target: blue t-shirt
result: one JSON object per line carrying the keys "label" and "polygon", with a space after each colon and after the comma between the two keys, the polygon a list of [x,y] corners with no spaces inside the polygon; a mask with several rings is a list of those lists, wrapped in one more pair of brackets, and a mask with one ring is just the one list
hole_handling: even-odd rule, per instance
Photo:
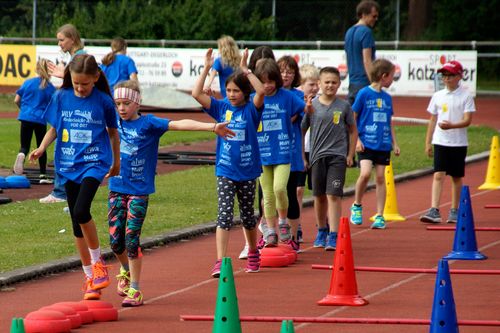
{"label": "blue t-shirt", "polygon": [[133,59],[126,55],[120,54],[116,54],[115,58],[111,64],[107,65],[101,64],[100,66],[104,73],[108,81],[111,91],[118,82],[128,80],[130,79],[130,75],[134,73],[138,73],[135,63]]}
{"label": "blue t-shirt", "polygon": [[17,120],[37,123],[45,125],[46,123],[44,117],[43,117],[45,109],[49,103],[52,96],[56,90],[50,81],[44,89],[39,87],[42,80],[40,77],[37,77],[26,80],[15,93],[21,97],[20,104],[20,112]]}
{"label": "blue t-shirt", "polygon": [[372,29],[365,25],[355,25],[348,29],[345,35],[345,42],[344,46],[346,54],[349,77],[349,82],[358,85],[369,85],[370,82],[364,67],[363,60],[363,54],[362,56],[363,49],[370,48],[372,49],[372,60],[375,60],[375,41],[373,35]]}
{"label": "blue t-shirt", "polygon": [[370,85],[361,89],[358,94],[352,107],[353,111],[357,114],[357,125],[359,138],[365,147],[373,150],[388,151],[392,151],[392,142],[391,121],[393,113],[392,99],[390,95],[383,90],[379,92],[374,90]]}
{"label": "blue t-shirt", "polygon": [[216,176],[222,176],[230,179],[234,181],[243,181],[252,180],[258,178],[262,172],[260,157],[257,139],[257,130],[262,114],[262,109],[257,109],[253,103],[251,98],[245,105],[236,107],[224,100],[217,100],[211,96],[211,104],[209,109],[203,110],[218,122],[230,121],[227,127],[237,133],[233,138],[223,139],[217,136],[216,159],[216,165],[215,170]]}
{"label": "blue t-shirt", "polygon": [[264,101],[264,110],[262,116],[262,120],[258,130],[258,136],[262,165],[270,165],[287,164],[291,163],[292,157],[292,145],[293,131],[291,117],[302,112],[305,106],[304,100],[299,98],[293,93],[283,88],[279,88],[273,96],[265,96]]}
{"label": "blue t-shirt", "polygon": [[[304,171],[304,163],[302,155],[302,135],[301,126],[302,120],[304,116],[304,110],[297,115],[297,117],[294,122],[292,122],[293,133],[292,142],[292,152],[291,171]],[[295,95],[302,100],[304,100],[304,92],[295,88],[292,88],[290,91]]]}
{"label": "blue t-shirt", "polygon": [[159,141],[161,136],[168,130],[170,120],[156,117],[152,115],[146,115],[132,121],[125,121],[119,120],[118,129],[120,137],[120,158],[121,164],[120,175],[110,178],[109,183],[109,189],[115,192],[134,195],[148,195],[155,192],[155,175],[157,162]]}
{"label": "blue t-shirt", "polygon": [[220,87],[220,91],[223,98],[227,97],[226,96],[226,81],[229,76],[234,72],[233,68],[227,64],[224,65],[222,62],[222,58],[218,57],[219,58],[216,58],[212,67],[212,68],[218,72],[219,83]]}
{"label": "blue t-shirt", "polygon": [[114,102],[109,95],[94,88],[89,96],[83,98],[75,96],[73,88],[62,88],[54,94],[45,112],[45,118],[50,125],[55,128],[57,134],[55,152],[55,169],[61,179],[61,186],[68,180],[79,183],[86,177],[92,177],[102,182],[112,163],[112,153],[110,141],[106,128],[117,128],[117,116]]}

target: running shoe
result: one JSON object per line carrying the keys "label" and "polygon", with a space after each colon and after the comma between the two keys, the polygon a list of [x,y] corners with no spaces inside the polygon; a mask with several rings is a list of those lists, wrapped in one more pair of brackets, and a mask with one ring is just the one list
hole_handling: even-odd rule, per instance
{"label": "running shoe", "polygon": [[25,154],[21,152],[17,155],[13,169],[15,175],[22,175],[24,171],[24,168]]}
{"label": "running shoe", "polygon": [[118,275],[116,275],[117,281],[118,279],[117,287],[117,291],[118,295],[123,297],[127,295],[127,291],[130,287],[130,272],[125,270],[123,267],[120,267],[120,271]]}
{"label": "running shoe", "polygon": [[122,307],[135,307],[143,305],[143,295],[141,291],[133,288],[129,288],[127,291],[127,295],[122,302]]}
{"label": "running shoe", "polygon": [[50,194],[45,197],[40,199],[39,198],[39,202],[45,204],[51,203],[55,203],[66,202],[66,199],[57,198],[51,194]]}
{"label": "running shoe", "polygon": [[292,249],[298,253],[300,252],[300,243],[296,242],[293,238],[291,239],[286,243],[292,248]]}
{"label": "running shoe", "polygon": [[221,269],[222,261],[221,259],[218,259],[215,264],[212,270],[211,274],[213,278],[219,278]]}
{"label": "running shoe", "polygon": [[336,250],[337,238],[337,232],[329,232],[328,235],[325,248],[326,251],[331,251]]}
{"label": "running shoe", "polygon": [[101,259],[94,264],[92,266],[92,288],[97,289],[101,289],[105,288],[110,284],[108,272],[107,267],[104,263],[105,262]]}
{"label": "running shoe", "polygon": [[254,273],[259,272],[260,268],[260,254],[258,250],[254,250],[256,251],[249,251],[248,254],[247,262],[245,272],[250,273]]}
{"label": "running shoe", "polygon": [[373,223],[370,228],[373,229],[385,229],[386,227],[386,225],[384,217],[381,215],[377,215]]}
{"label": "running shoe", "polygon": [[245,244],[244,248],[242,250],[239,255],[239,259],[242,259],[243,260],[248,258],[248,254],[249,248],[248,244]]}
{"label": "running shoe", "polygon": [[39,183],[42,184],[52,184],[54,183],[53,179],[49,178],[48,176],[44,174],[40,174],[39,179]]}
{"label": "running shoe", "polygon": [[451,208],[449,212],[448,218],[447,219],[447,223],[457,223],[458,217],[458,210],[455,208]]}
{"label": "running shoe", "polygon": [[276,247],[278,243],[278,236],[274,233],[270,233],[270,234],[266,236],[265,243],[265,247]]}
{"label": "running shoe", "polygon": [[92,279],[87,277],[84,283],[83,288],[84,294],[83,299],[86,300],[99,300],[101,296],[101,291],[96,289],[92,288]]}
{"label": "running shoe", "polygon": [[355,225],[361,225],[362,223],[362,206],[360,205],[353,204],[350,209],[351,211],[350,222]]}
{"label": "running shoe", "polygon": [[316,238],[314,242],[313,247],[319,248],[321,247],[325,247],[326,245],[326,241],[328,234],[329,231],[327,227],[323,227],[325,228],[319,228],[317,234]]}
{"label": "running shoe", "polygon": [[268,226],[266,220],[262,217],[260,220],[258,227],[259,231],[264,235],[268,232]]}
{"label": "running shoe", "polygon": [[441,223],[441,216],[439,210],[440,209],[435,208],[431,207],[428,212],[420,217],[420,221],[426,223]]}
{"label": "running shoe", "polygon": [[299,243],[303,243],[303,231],[301,225],[301,224],[298,225],[297,236],[297,242]]}
{"label": "running shoe", "polygon": [[280,223],[279,226],[279,238],[280,242],[287,243],[292,237],[289,224],[285,222],[286,223]]}
{"label": "running shoe", "polygon": [[257,247],[259,250],[265,247],[265,241],[263,236],[261,236],[257,242]]}

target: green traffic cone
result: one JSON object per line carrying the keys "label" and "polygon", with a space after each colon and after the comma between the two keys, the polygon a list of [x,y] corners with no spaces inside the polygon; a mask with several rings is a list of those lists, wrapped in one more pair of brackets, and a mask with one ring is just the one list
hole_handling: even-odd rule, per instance
{"label": "green traffic cone", "polygon": [[231,259],[226,257],[222,259],[222,263],[219,281],[217,299],[212,333],[242,333],[239,316],[239,312],[232,268]]}
{"label": "green traffic cone", "polygon": [[23,318],[13,318],[12,320],[10,333],[25,333]]}
{"label": "green traffic cone", "polygon": [[294,333],[294,331],[293,320],[283,320],[282,323],[281,329],[280,333]]}

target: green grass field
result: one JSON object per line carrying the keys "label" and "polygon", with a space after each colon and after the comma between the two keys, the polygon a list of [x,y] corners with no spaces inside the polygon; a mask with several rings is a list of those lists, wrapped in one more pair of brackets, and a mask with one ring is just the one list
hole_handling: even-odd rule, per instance
{"label": "green grass field", "polygon": [[[36,199],[3,205],[0,209],[0,273],[69,256],[75,255],[71,226],[68,214],[63,212],[64,204],[40,205]],[[143,238],[214,220],[216,216],[217,206],[214,171],[213,166],[204,166],[156,177],[156,193],[151,195],[147,218],[143,230]],[[424,155],[425,126],[397,126],[395,130],[401,150],[401,156],[393,158],[394,175],[413,170],[431,166],[432,161]],[[108,247],[108,238],[106,217],[107,207],[107,188],[101,187],[96,196],[92,210],[98,229],[103,248]],[[469,130],[469,138],[470,142],[469,155],[489,150],[491,137],[498,133],[491,128],[472,126]],[[5,157],[5,146],[11,146],[11,157],[17,147],[17,140],[11,140],[18,126],[14,120],[0,120],[0,140],[5,143],[0,148],[0,164],[10,166],[14,160]],[[173,140],[186,141],[197,140],[200,133],[174,133],[179,136]],[[353,186],[358,174],[358,169],[349,169],[345,186]],[[163,139],[172,143],[173,133],[167,133]],[[213,138],[212,133],[207,134]]]}

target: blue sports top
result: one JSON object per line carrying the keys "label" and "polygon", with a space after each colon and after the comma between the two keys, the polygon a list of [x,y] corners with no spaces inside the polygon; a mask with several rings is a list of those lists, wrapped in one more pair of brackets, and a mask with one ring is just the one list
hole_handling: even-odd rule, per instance
{"label": "blue sports top", "polygon": [[363,54],[362,56],[363,49],[372,48],[372,60],[374,60],[376,51],[375,46],[375,41],[373,35],[372,29],[365,25],[355,25],[348,29],[345,35],[345,42],[344,46],[347,57],[347,64],[349,76],[349,83],[361,85],[369,85],[370,83],[369,79],[365,71],[363,60]]}
{"label": "blue sports top", "polygon": [[214,63],[212,67],[212,68],[218,72],[219,83],[220,87],[220,91],[223,98],[227,97],[226,96],[226,86],[225,88],[227,78],[234,72],[234,69],[230,66],[226,64],[225,65],[222,63],[222,59],[223,58],[219,57],[214,60]]}
{"label": "blue sports top", "polygon": [[[292,152],[291,171],[304,171],[304,163],[302,155],[302,133],[301,126],[302,120],[304,116],[304,111],[302,111],[297,117],[294,122],[292,122],[293,133],[292,144]],[[293,87],[290,91],[303,101],[304,99],[304,92]]]}
{"label": "blue sports top", "polygon": [[365,147],[373,150],[388,151],[392,151],[392,142],[391,121],[393,113],[392,98],[388,93],[382,90],[379,92],[374,90],[370,85],[361,89],[358,94],[352,107],[353,111],[357,114],[357,125],[359,138]]}
{"label": "blue sports top", "polygon": [[252,180],[258,178],[262,172],[260,157],[257,139],[257,130],[262,114],[262,109],[257,109],[253,103],[252,98],[244,106],[233,106],[225,100],[217,100],[211,96],[211,104],[209,109],[203,110],[218,122],[230,121],[227,127],[236,133],[235,137],[225,140],[217,136],[216,159],[216,166],[215,170],[216,176],[222,176],[230,179],[234,181],[243,181]]}
{"label": "blue sports top", "polygon": [[112,153],[110,141],[106,128],[117,128],[117,116],[114,102],[109,95],[94,88],[89,96],[83,98],[75,96],[73,88],[62,88],[54,94],[45,112],[45,118],[50,125],[55,128],[57,134],[55,152],[55,165],[56,171],[61,177],[61,185],[70,180],[80,184],[84,177],[92,177],[102,181],[112,163]]}
{"label": "blue sports top", "polygon": [[114,87],[118,82],[128,80],[130,79],[130,75],[134,73],[138,73],[134,60],[130,57],[126,55],[120,54],[116,54],[114,60],[111,64],[107,65],[101,64],[100,66],[106,77],[108,81],[110,87],[112,91]]}
{"label": "blue sports top", "polygon": [[262,165],[270,165],[287,164],[291,163],[292,157],[292,147],[293,131],[291,117],[297,114],[298,116],[304,110],[305,106],[304,100],[299,98],[293,93],[283,88],[279,88],[273,96],[265,96],[264,101],[264,110],[262,116],[262,120],[258,130],[258,136]]}
{"label": "blue sports top", "polygon": [[159,141],[161,136],[168,130],[170,120],[156,117],[152,115],[144,115],[133,121],[124,121],[119,119],[118,129],[120,136],[120,156],[121,164],[120,175],[110,178],[109,187],[111,191],[127,194],[138,195],[148,195],[155,192],[155,175],[157,163]]}
{"label": "blue sports top", "polygon": [[52,83],[48,82],[47,86],[43,89],[39,87],[42,80],[40,77],[37,77],[26,80],[15,93],[21,97],[20,104],[20,111],[18,116],[18,120],[23,121],[27,121],[45,125],[46,123],[43,116],[46,108],[49,103],[52,96],[56,90]]}

